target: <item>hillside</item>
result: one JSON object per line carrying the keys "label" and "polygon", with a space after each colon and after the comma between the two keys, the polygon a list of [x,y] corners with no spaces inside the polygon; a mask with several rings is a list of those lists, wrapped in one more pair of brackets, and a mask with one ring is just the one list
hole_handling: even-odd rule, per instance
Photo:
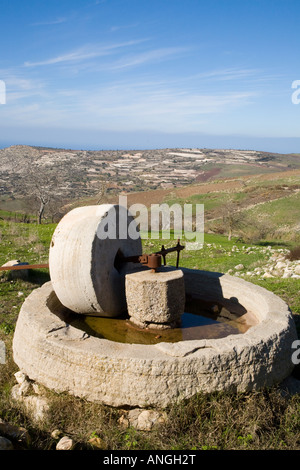
{"label": "hillside", "polygon": [[209,182],[225,178],[241,177],[246,175],[269,174],[300,168],[300,156],[276,154],[254,151],[211,149],[172,149],[117,151],[97,151],[58,149],[18,145],[0,149],[0,210],[29,210],[32,206],[32,197],[48,193],[62,204],[92,196],[103,195],[104,187],[106,196],[118,194],[122,191],[129,193],[156,189],[167,190],[188,186],[197,183]]}
{"label": "hillside", "polygon": [[297,209],[300,205],[300,155],[273,154],[256,151],[193,149],[170,149],[134,151],[94,151],[57,149],[23,146],[13,146],[0,150],[0,209],[4,217],[3,211],[20,211],[24,221],[33,220],[38,213],[41,221],[46,217],[48,221],[56,222],[69,210],[79,205],[97,204],[106,202],[117,203],[120,194],[127,195],[128,208],[135,203],[145,204],[149,209],[152,204],[192,204],[195,212],[195,204],[204,204],[205,232],[241,235],[244,240],[273,239],[299,242],[300,236],[300,227]]}

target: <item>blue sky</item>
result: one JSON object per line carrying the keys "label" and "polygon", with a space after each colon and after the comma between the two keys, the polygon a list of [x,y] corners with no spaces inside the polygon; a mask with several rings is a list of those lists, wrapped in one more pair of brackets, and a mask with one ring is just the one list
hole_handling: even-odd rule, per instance
{"label": "blue sky", "polygon": [[300,4],[299,0],[103,0],[31,0],[1,0],[0,57],[0,79],[6,88],[6,104],[0,104],[0,145],[25,144],[88,149],[132,149],[172,147],[246,148],[284,152],[300,152],[300,105],[292,104],[292,81],[300,80],[299,39]]}

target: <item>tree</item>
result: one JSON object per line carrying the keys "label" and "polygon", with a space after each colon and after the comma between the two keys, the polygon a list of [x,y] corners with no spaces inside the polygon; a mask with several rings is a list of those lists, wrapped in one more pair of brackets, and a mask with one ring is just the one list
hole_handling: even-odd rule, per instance
{"label": "tree", "polygon": [[46,208],[51,202],[51,206],[56,205],[57,208],[60,201],[61,193],[60,187],[62,183],[59,179],[59,172],[47,171],[42,171],[37,165],[31,164],[27,173],[25,186],[26,192],[29,196],[26,197],[31,202],[31,206],[35,209],[37,216],[37,220],[38,224],[42,224],[42,222],[45,217]]}
{"label": "tree", "polygon": [[228,234],[228,240],[230,241],[232,237],[234,231],[240,228],[244,219],[244,215],[242,211],[240,210],[239,205],[238,203],[231,198],[230,200],[223,205],[223,222],[225,226],[226,230]]}

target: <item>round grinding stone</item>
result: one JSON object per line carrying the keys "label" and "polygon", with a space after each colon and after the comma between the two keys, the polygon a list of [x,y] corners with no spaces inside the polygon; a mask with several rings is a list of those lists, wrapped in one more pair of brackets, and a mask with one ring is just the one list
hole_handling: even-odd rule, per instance
{"label": "round grinding stone", "polygon": [[[141,239],[134,220],[125,207],[116,205],[105,204],[97,206],[87,206],[74,209],[64,216],[57,226],[51,241],[49,255],[49,265],[51,281],[57,297],[64,306],[77,313],[114,317],[119,315],[126,310],[125,283],[125,274],[134,271],[138,265],[131,263],[116,263],[118,253],[125,257],[129,256],[140,255],[142,251]],[[127,234],[130,225],[130,234],[135,233],[135,239],[129,238]]]}

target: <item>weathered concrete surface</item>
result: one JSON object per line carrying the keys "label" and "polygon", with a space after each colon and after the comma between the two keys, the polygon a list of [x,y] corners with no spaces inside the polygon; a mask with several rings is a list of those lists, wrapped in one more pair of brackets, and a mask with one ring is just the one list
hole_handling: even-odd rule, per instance
{"label": "weathered concrete surface", "polygon": [[[114,265],[115,259],[119,249],[124,256],[138,255],[142,253],[141,239],[123,239],[119,237],[119,227],[123,224],[126,230],[130,224],[135,224],[134,220],[128,213],[127,209],[121,206],[106,204],[97,206],[89,206],[77,208],[65,215],[58,225],[53,235],[49,252],[49,265],[50,275],[54,290],[63,305],[77,313],[107,316],[112,317],[120,315],[126,309],[125,288],[125,274],[136,268],[132,263],[126,263],[118,270]],[[111,230],[108,238],[104,239],[100,237],[106,230]]]}
{"label": "weathered concrete surface", "polygon": [[126,405],[144,407],[151,405],[162,407],[193,395],[200,391],[209,392],[220,390],[245,391],[273,385],[280,382],[290,375],[293,369],[291,344],[297,337],[294,321],[286,303],[270,292],[236,277],[187,269],[183,268],[186,291],[216,299],[236,297],[241,304],[256,315],[258,323],[243,334],[232,335],[219,339],[196,340],[173,343],[160,343],[156,345],[123,344],[93,337],[71,326],[63,320],[65,313],[53,290],[50,282],[31,293],[22,306],[17,322],[13,342],[14,359],[19,368],[33,380],[57,391],[66,391],[77,396],[115,406]]}
{"label": "weathered concrete surface", "polygon": [[185,289],[183,272],[178,269],[168,269],[160,268],[154,274],[151,270],[139,271],[134,273],[126,274],[125,279],[125,289],[128,313],[132,322],[143,328],[173,328],[180,324],[180,319],[185,307]]}

